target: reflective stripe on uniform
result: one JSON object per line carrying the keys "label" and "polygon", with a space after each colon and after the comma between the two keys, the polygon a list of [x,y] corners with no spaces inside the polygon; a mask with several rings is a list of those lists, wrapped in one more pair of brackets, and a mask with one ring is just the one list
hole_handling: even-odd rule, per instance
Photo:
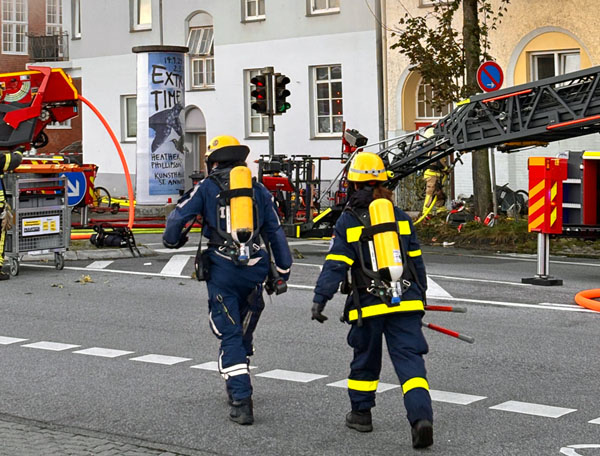
{"label": "reflective stripe on uniform", "polygon": [[[419,300],[410,300],[406,301],[402,301],[398,306],[388,306],[387,304],[383,303],[362,307],[362,318],[366,318],[376,316],[399,312],[416,311],[424,311],[424,306],[423,301]],[[358,316],[358,311],[355,309],[349,311],[348,318],[349,321],[357,320]]]}
{"label": "reflective stripe on uniform", "polygon": [[410,225],[408,221],[399,221],[398,224],[399,230],[399,234],[402,235],[410,235],[411,233]]}
{"label": "reflective stripe on uniform", "polygon": [[415,257],[420,256],[422,255],[422,251],[420,249],[418,250],[408,251],[408,255],[411,257]]}
{"label": "reflective stripe on uniform", "polygon": [[411,390],[417,388],[422,388],[426,390],[429,390],[429,386],[427,381],[425,378],[419,377],[415,377],[408,380],[404,383],[402,385],[403,394],[405,394]]}
{"label": "reflective stripe on uniform", "polygon": [[348,379],[348,389],[359,391],[376,391],[379,381],[379,380],[368,381],[362,380],[358,380]]}
{"label": "reflective stripe on uniform", "polygon": [[355,242],[359,241],[362,231],[364,227],[362,226],[355,226],[357,227],[352,227],[347,229],[346,232],[347,243]]}
{"label": "reflective stripe on uniform", "polygon": [[344,255],[333,254],[329,254],[326,256],[326,260],[328,260],[344,262],[351,266],[354,262],[355,261]]}

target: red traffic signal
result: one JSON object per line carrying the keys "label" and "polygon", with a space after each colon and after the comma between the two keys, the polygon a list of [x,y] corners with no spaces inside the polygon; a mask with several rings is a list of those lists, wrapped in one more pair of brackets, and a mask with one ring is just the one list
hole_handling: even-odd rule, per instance
{"label": "red traffic signal", "polygon": [[252,109],[259,113],[267,113],[268,109],[268,100],[267,79],[267,75],[258,75],[253,77],[250,81],[254,88],[251,92],[251,96],[253,99],[251,103]]}

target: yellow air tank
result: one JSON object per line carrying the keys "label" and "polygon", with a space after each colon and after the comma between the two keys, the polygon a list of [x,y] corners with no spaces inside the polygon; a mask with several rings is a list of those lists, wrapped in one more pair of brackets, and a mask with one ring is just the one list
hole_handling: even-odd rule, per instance
{"label": "yellow air tank", "polygon": [[[249,241],[252,235],[254,227],[253,216],[253,201],[251,197],[247,196],[239,196],[231,198],[230,202],[231,234],[234,240],[242,244],[244,244]],[[245,166],[237,166],[230,171],[230,190],[252,188],[252,178],[250,169]]]}
{"label": "yellow air tank", "polygon": [[[383,279],[390,282],[395,282],[399,280],[402,275],[403,269],[402,257],[398,232],[396,225],[396,230],[379,233],[373,235],[373,242],[377,264],[377,269]],[[384,198],[379,198],[370,203],[369,210],[371,225],[374,226],[386,223],[396,223],[393,206],[391,202]]]}

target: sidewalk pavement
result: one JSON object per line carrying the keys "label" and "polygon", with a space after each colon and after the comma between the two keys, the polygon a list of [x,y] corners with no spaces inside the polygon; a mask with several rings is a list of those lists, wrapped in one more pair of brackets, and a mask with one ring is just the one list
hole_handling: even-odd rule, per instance
{"label": "sidewalk pavement", "polygon": [[66,427],[0,414],[0,456],[147,456],[205,456],[215,453],[201,452],[195,450],[177,447],[172,445],[149,442],[138,439],[112,435],[82,429]]}

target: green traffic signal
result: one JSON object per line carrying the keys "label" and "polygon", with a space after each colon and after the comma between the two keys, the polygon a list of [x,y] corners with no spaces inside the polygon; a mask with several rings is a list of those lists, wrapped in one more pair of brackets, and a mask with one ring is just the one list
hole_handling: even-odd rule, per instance
{"label": "green traffic signal", "polygon": [[286,76],[281,74],[275,74],[275,112],[278,114],[282,114],[291,108],[291,105],[286,99],[291,93],[285,86],[290,83],[290,79]]}

